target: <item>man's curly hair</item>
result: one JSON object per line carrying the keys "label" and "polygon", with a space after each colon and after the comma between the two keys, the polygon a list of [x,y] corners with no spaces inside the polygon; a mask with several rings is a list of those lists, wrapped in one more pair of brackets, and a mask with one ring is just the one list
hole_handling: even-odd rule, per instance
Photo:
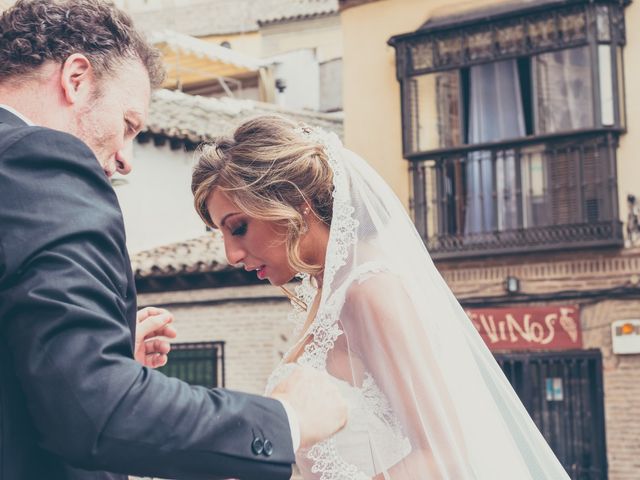
{"label": "man's curly hair", "polygon": [[164,78],[164,70],[158,50],[151,46],[134,27],[131,18],[112,4],[102,0],[18,0],[15,5],[0,15],[0,82],[10,79],[28,77],[46,61],[63,62],[74,53],[84,54],[90,61],[98,77],[103,77],[124,60],[138,58],[146,68],[153,88],[159,86]]}

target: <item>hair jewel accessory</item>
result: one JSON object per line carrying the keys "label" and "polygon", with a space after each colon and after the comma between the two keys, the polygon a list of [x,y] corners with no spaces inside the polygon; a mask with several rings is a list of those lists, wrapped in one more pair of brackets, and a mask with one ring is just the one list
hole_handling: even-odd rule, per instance
{"label": "hair jewel accessory", "polygon": [[295,132],[303,136],[310,136],[312,132],[312,129],[308,126],[304,124],[301,124],[295,128]]}

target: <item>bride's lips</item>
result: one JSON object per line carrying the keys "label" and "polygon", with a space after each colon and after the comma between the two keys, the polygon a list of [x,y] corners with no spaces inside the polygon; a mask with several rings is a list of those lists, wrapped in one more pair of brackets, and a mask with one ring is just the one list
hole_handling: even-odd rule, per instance
{"label": "bride's lips", "polygon": [[266,278],[266,266],[264,265],[262,266],[260,266],[256,271],[257,275],[260,280],[264,280],[262,279]]}
{"label": "bride's lips", "polygon": [[258,278],[262,280],[262,279],[266,278],[266,265],[254,266],[246,266],[245,264],[245,270],[249,272],[254,271],[256,271]]}

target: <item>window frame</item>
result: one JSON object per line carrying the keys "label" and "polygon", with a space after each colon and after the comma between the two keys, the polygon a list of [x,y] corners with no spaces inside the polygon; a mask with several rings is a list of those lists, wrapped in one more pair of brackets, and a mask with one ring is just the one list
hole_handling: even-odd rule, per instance
{"label": "window frame", "polygon": [[[428,22],[417,31],[392,37],[388,43],[396,49],[396,74],[400,83],[403,141],[403,156],[408,160],[423,160],[437,157],[444,152],[450,152],[474,150],[519,140],[515,138],[489,144],[464,144],[461,137],[461,146],[423,150],[413,149],[412,142],[416,132],[412,124],[409,89],[411,80],[425,74],[448,71],[458,71],[461,78],[462,69],[475,65],[509,59],[530,58],[537,54],[584,46],[589,48],[592,75],[591,82],[593,105],[594,127],[541,135],[531,134],[521,138],[534,138],[540,141],[570,134],[609,131],[624,133],[626,128],[626,107],[624,103],[624,68],[621,51],[626,41],[624,18],[624,8],[630,1],[602,0],[594,2],[587,0],[547,0],[535,5],[524,7],[495,8],[496,13],[473,12],[466,17],[454,17]],[[611,126],[603,126],[601,106],[600,62],[598,51],[601,45],[609,45],[611,54],[611,81],[614,122]],[[482,58],[471,58],[469,38],[479,32],[491,35],[490,55]],[[522,30],[522,43],[518,49],[502,52],[498,39],[501,31],[519,26]],[[572,38],[565,38],[561,33],[561,21],[571,15],[582,15],[584,19],[584,32],[579,32]],[[540,25],[546,22],[554,27],[550,44],[532,41],[533,25]],[[598,29],[598,11],[607,8],[609,39],[603,39]],[[438,48],[439,42],[459,45],[459,50],[452,53],[450,48],[444,56]],[[460,123],[466,122],[461,113]],[[458,103],[463,104],[462,93]],[[423,58],[417,59],[418,52]]]}
{"label": "window frame", "polygon": [[[180,379],[192,385],[201,385],[210,388],[224,388],[226,380],[225,377],[225,341],[207,341],[203,342],[187,342],[173,343],[171,347],[168,363],[162,367],[157,369],[168,376]],[[196,362],[200,363],[203,361],[211,361],[213,377],[210,384],[204,385],[201,383],[194,382],[174,370],[180,370],[178,363],[187,364]],[[179,355],[174,355],[178,352],[196,352],[200,353],[205,352],[209,352],[211,356],[199,355],[185,358]],[[173,359],[171,353],[173,353]]]}
{"label": "window frame", "polygon": [[[623,55],[625,40],[624,10],[630,0],[540,0],[534,5],[519,5],[507,4],[470,12],[461,16],[430,20],[417,31],[392,37],[388,43],[396,49],[396,75],[400,85],[403,155],[409,162],[409,207],[417,228],[434,259],[472,258],[489,254],[518,254],[522,252],[602,247],[618,248],[624,245],[617,193],[616,153],[619,135],[626,131],[626,115]],[[524,136],[483,143],[461,144],[465,139],[461,134],[460,145],[422,150],[417,149],[433,147],[434,143],[421,143],[421,125],[416,121],[417,128],[412,128],[412,102],[420,108],[422,98],[409,96],[407,85],[417,76],[438,72],[457,71],[459,80],[464,69],[473,65],[513,58],[533,59],[534,55],[583,46],[589,49],[594,127],[538,134],[534,128]],[[523,206],[518,204],[518,227],[509,229],[496,228],[485,232],[486,241],[475,242],[473,232],[448,233],[451,207],[447,203],[447,179],[444,173],[448,159],[466,156],[473,152],[488,150],[494,155],[502,150],[527,148],[536,145],[555,152],[559,145],[572,144],[581,152],[592,142],[605,141],[607,148],[600,167],[608,176],[603,204],[609,208],[607,217],[594,224],[585,218],[579,223],[555,223],[547,225],[521,225]],[[613,125],[603,125],[600,74],[601,67],[597,50],[609,45],[611,56],[610,82],[614,117]],[[496,40],[501,27],[523,24],[521,48],[501,50]],[[485,43],[490,53],[481,58],[471,58],[467,37],[484,31],[491,41]],[[445,62],[439,57],[434,47],[439,38],[458,46],[458,53],[447,50]],[[461,132],[466,122],[462,80],[459,81],[458,109]],[[575,24],[584,26],[583,30],[559,23],[571,13],[583,17],[584,23],[577,19]],[[541,25],[544,20],[553,32],[548,35],[530,29],[529,25]],[[584,185],[583,172],[579,172],[580,188],[604,185],[603,181],[592,179],[593,185]],[[545,41],[537,45],[529,37],[532,31]],[[562,24],[568,29],[568,39],[558,33]],[[415,50],[424,57],[416,64]],[[518,178],[516,188],[522,190],[522,178]],[[419,50],[420,42],[433,45]],[[423,87],[430,84],[430,80],[424,80]],[[461,39],[457,41],[450,39],[456,35]],[[582,200],[582,192],[575,192]],[[412,150],[415,138],[416,151]],[[444,126],[455,124],[451,121]]]}

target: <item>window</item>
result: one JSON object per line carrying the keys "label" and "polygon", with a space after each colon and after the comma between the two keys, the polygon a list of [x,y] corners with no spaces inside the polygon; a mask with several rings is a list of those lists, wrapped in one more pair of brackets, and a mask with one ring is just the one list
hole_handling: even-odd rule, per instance
{"label": "window", "polygon": [[[402,81],[405,103],[405,126],[410,135],[405,140],[405,153],[412,154],[469,144],[501,141],[535,135],[566,133],[603,127],[623,127],[624,121],[621,81],[621,44],[611,43],[610,26],[599,37],[594,33],[592,43],[585,30],[587,7],[560,15],[547,14],[552,19],[557,16],[561,19],[555,33],[548,33],[541,38],[556,37],[555,43],[539,40],[538,48],[513,47],[521,44],[508,36],[524,32],[524,25],[528,26],[528,42],[535,42],[538,25],[548,25],[546,20],[520,20],[518,31],[511,26],[495,27],[497,42],[507,42],[503,49],[492,51],[486,37],[493,29],[488,29],[484,36],[477,33],[458,33],[455,41],[443,34],[443,39],[415,41],[405,48],[405,61],[411,58],[412,64]],[[600,5],[599,25],[609,25],[609,7]],[[433,57],[436,51],[440,54],[440,63],[436,68]],[[607,44],[600,42],[598,38],[608,38]],[[483,45],[492,55],[482,52]],[[449,65],[442,58],[451,60]]]}
{"label": "window", "polygon": [[428,21],[420,30],[392,38],[389,43],[396,48],[398,77],[401,82],[404,156],[409,160],[413,191],[410,203],[417,227],[434,254],[440,251],[474,253],[518,251],[535,245],[564,247],[580,238],[590,245],[621,242],[615,182],[615,152],[618,136],[625,127],[622,79],[622,49],[625,39],[623,9],[621,2],[603,2],[548,0],[527,6],[513,5],[475,12],[463,17]]}
{"label": "window", "polygon": [[333,112],[342,110],[342,75],[343,65],[342,58],[337,58],[319,64],[319,71],[320,105],[319,110],[323,112]]}
{"label": "window", "polygon": [[200,342],[198,343],[182,343],[172,344],[172,348],[167,365],[158,369],[168,376],[178,378],[190,384],[204,386],[208,388],[221,387],[225,386],[224,369],[224,342]]}

